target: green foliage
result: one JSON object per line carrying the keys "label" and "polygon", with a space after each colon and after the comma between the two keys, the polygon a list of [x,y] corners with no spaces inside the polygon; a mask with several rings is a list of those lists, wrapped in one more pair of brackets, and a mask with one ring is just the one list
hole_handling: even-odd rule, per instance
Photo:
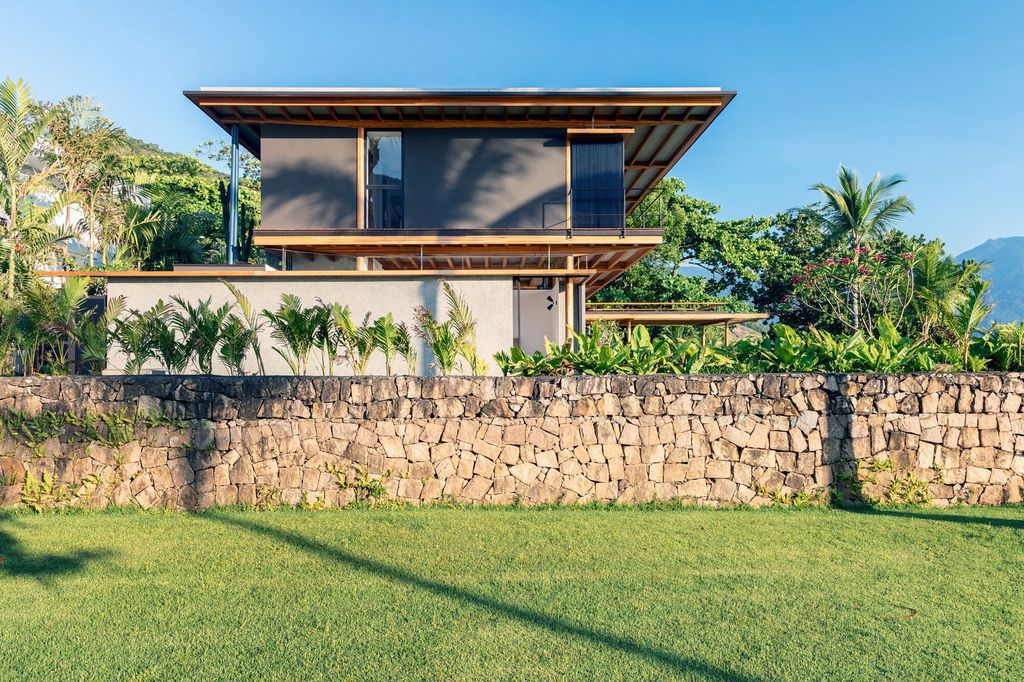
{"label": "green foliage", "polygon": [[222,279],[221,281],[228,289],[234,298],[242,320],[249,333],[249,347],[256,359],[259,374],[265,374],[265,370],[261,350],[259,335],[264,326],[262,319],[245,295],[232,283]]}
{"label": "green foliage", "polygon": [[252,344],[252,333],[243,320],[232,313],[226,320],[221,330],[218,353],[219,358],[232,375],[239,376],[244,374],[243,366],[249,350]]}
{"label": "green foliage", "polygon": [[395,323],[392,315],[389,313],[374,320],[371,328],[375,345],[385,357],[385,373],[390,376],[392,372],[392,363],[394,359],[402,350],[401,326]]}
{"label": "green foliage", "polygon": [[309,354],[316,339],[318,318],[320,311],[319,307],[307,308],[303,307],[300,298],[291,294],[282,294],[281,303],[276,311],[264,310],[262,314],[270,324],[272,337],[281,342],[284,348],[275,345],[274,349],[286,362],[295,375],[306,374]]}
{"label": "green foliage", "polygon": [[124,364],[123,371],[127,374],[140,374],[144,365],[150,360],[156,357],[156,343],[153,332],[154,318],[150,311],[143,313],[132,311],[127,317],[114,319],[111,334],[112,339],[117,343],[124,358]]}
{"label": "green foliage", "polygon": [[162,426],[182,430],[188,427],[188,422],[161,411],[149,413],[138,412],[133,414],[126,408],[107,413],[98,413],[87,410],[80,413],[64,410],[45,410],[34,416],[15,410],[0,411],[0,438],[9,437],[14,443],[25,446],[35,457],[43,457],[46,442],[55,438],[71,444],[87,444],[96,443],[109,447],[120,447],[135,439],[140,425],[149,428]]}
{"label": "green foliage", "polygon": [[271,509],[275,509],[281,506],[281,498],[282,492],[280,488],[263,484],[256,484],[256,501],[253,507],[258,511],[267,511]]}
{"label": "green foliage", "polygon": [[53,476],[46,471],[42,472],[41,476],[37,479],[30,469],[26,474],[21,494],[21,503],[33,511],[40,512],[58,503],[64,496],[66,491],[63,487],[56,485]]}
{"label": "green foliage", "polygon": [[878,337],[868,337],[861,333],[845,336],[836,336],[813,327],[802,333],[786,325],[776,324],[770,334],[757,339],[745,339],[725,348],[703,347],[691,340],[664,335],[652,339],[647,329],[642,326],[635,327],[629,341],[606,338],[594,328],[588,336],[574,335],[565,345],[548,344],[546,351],[528,355],[517,347],[494,357],[505,375],[636,374],[691,374],[717,372],[850,372],[895,373],[934,370],[943,354],[939,349],[920,340],[902,336],[888,320],[884,318],[879,323]]}
{"label": "green foliage", "polygon": [[359,375],[365,374],[370,359],[376,349],[376,339],[370,319],[370,313],[366,314],[361,324],[356,325],[348,314],[347,308],[343,308],[340,314],[333,315],[342,344],[345,349],[348,361],[354,374]]}
{"label": "green foliage", "polygon": [[[225,175],[192,156],[158,151],[130,156],[126,159],[126,166],[146,178],[146,182],[156,196],[154,207],[173,217],[173,230],[180,235],[189,235],[198,247],[202,262],[224,262],[226,226],[224,217],[226,209]],[[252,232],[259,225],[260,199],[258,183],[244,182],[239,187],[240,244],[243,260],[249,260],[252,255],[251,244]]]}
{"label": "green foliage", "polygon": [[88,293],[88,280],[81,278],[68,278],[60,288],[54,288],[38,281],[31,282],[22,293],[20,303],[5,308],[6,314],[11,316],[11,340],[19,351],[23,374],[28,375],[39,369],[51,374],[67,374],[70,369],[70,347],[82,338],[82,328],[84,324],[83,306]]}
{"label": "green foliage", "polygon": [[992,306],[985,302],[985,296],[990,286],[990,282],[983,280],[976,280],[960,299],[954,305],[952,309],[943,315],[946,328],[959,352],[958,356],[962,362],[961,367],[973,371],[983,370],[985,363],[976,358],[980,362],[972,362],[972,351],[976,337],[982,323],[991,312]]}
{"label": "green foliage", "polygon": [[226,303],[216,308],[211,307],[212,296],[200,301],[195,305],[179,296],[171,296],[172,300],[178,305],[170,314],[171,323],[181,335],[183,342],[191,353],[194,364],[200,374],[212,374],[212,361],[220,340],[232,306]]}
{"label": "green foliage", "polygon": [[633,328],[631,337],[625,342],[614,336],[610,344],[599,328],[593,328],[588,335],[571,334],[571,339],[561,346],[548,342],[545,353],[537,352],[529,356],[519,348],[496,354],[495,359],[503,374],[528,376],[585,374],[590,375],[619,374],[682,374],[729,370],[734,360],[710,346],[701,346],[691,340],[665,335],[653,339],[646,328],[641,325]]}
{"label": "green foliage", "polygon": [[422,306],[417,307],[415,313],[416,321],[415,334],[426,342],[434,357],[434,365],[444,376],[453,373],[457,367],[463,369],[463,360],[469,372],[475,375],[483,374],[486,370],[486,363],[478,354],[476,346],[476,322],[466,301],[448,281],[441,283],[447,305],[447,319],[443,322],[437,319],[431,311]]}
{"label": "green foliage", "polygon": [[[110,330],[116,319],[124,312],[124,299],[122,295],[117,297],[108,297],[106,306],[103,313],[97,318],[88,318],[81,321],[79,327],[80,360],[82,364],[79,370],[83,373],[96,374],[105,369],[113,340]],[[0,344],[0,353],[2,353],[3,344]]]}
{"label": "green foliage", "polygon": [[919,340],[906,338],[899,334],[894,325],[884,317],[879,322],[879,336],[871,337],[859,332],[849,336],[836,336],[813,327],[803,334],[781,323],[774,326],[771,334],[758,340],[741,340],[730,350],[738,363],[746,371],[761,371],[808,372],[812,371],[893,373],[913,371],[931,371],[935,365],[934,353]]}
{"label": "green foliage", "polygon": [[349,468],[340,467],[334,464],[329,463],[324,466],[324,471],[334,476],[340,490],[353,490],[358,501],[379,501],[387,498],[387,490],[381,479],[387,477],[388,472],[384,472],[381,477],[374,477],[367,468],[357,465],[353,465]]}

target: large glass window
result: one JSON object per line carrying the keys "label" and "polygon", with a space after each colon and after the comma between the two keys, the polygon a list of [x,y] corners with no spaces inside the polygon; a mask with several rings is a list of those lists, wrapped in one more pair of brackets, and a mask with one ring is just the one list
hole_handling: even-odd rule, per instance
{"label": "large glass window", "polygon": [[402,135],[401,131],[367,131],[365,140],[366,144],[366,224],[369,229],[397,229],[403,227],[404,213]]}

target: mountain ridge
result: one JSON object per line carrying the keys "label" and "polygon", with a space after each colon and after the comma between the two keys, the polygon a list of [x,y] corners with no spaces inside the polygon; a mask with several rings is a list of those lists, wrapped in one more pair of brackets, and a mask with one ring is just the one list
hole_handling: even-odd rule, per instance
{"label": "mountain ridge", "polygon": [[969,259],[986,263],[982,276],[992,282],[987,301],[995,305],[991,318],[1000,323],[1012,322],[1024,320],[1024,236],[1015,236],[990,239],[962,253],[956,257],[959,262]]}

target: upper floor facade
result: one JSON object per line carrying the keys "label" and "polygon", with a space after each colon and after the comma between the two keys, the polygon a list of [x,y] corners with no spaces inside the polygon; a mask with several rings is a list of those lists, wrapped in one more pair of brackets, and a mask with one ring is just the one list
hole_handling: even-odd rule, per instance
{"label": "upper floor facade", "polygon": [[[377,257],[374,266],[400,268],[432,266],[524,268],[553,253],[561,264],[565,257],[618,273],[660,242],[658,215],[647,215],[650,202],[643,201],[735,95],[717,88],[513,90],[403,90],[206,88],[184,94],[229,133],[234,128],[241,144],[261,160],[262,169],[262,216],[255,244],[267,249]],[[489,255],[504,249],[501,260],[466,251],[473,237],[486,238]],[[640,209],[642,217],[628,222],[639,229],[626,237],[627,217]],[[420,260],[403,260],[410,252]]]}

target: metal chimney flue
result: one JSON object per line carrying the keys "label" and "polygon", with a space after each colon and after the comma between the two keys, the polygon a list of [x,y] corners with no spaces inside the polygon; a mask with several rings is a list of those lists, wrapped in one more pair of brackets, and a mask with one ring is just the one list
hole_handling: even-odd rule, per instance
{"label": "metal chimney flue", "polygon": [[228,265],[236,265],[238,256],[239,172],[240,157],[239,146],[239,128],[237,124],[231,124],[230,184],[229,189],[229,214],[226,257]]}

